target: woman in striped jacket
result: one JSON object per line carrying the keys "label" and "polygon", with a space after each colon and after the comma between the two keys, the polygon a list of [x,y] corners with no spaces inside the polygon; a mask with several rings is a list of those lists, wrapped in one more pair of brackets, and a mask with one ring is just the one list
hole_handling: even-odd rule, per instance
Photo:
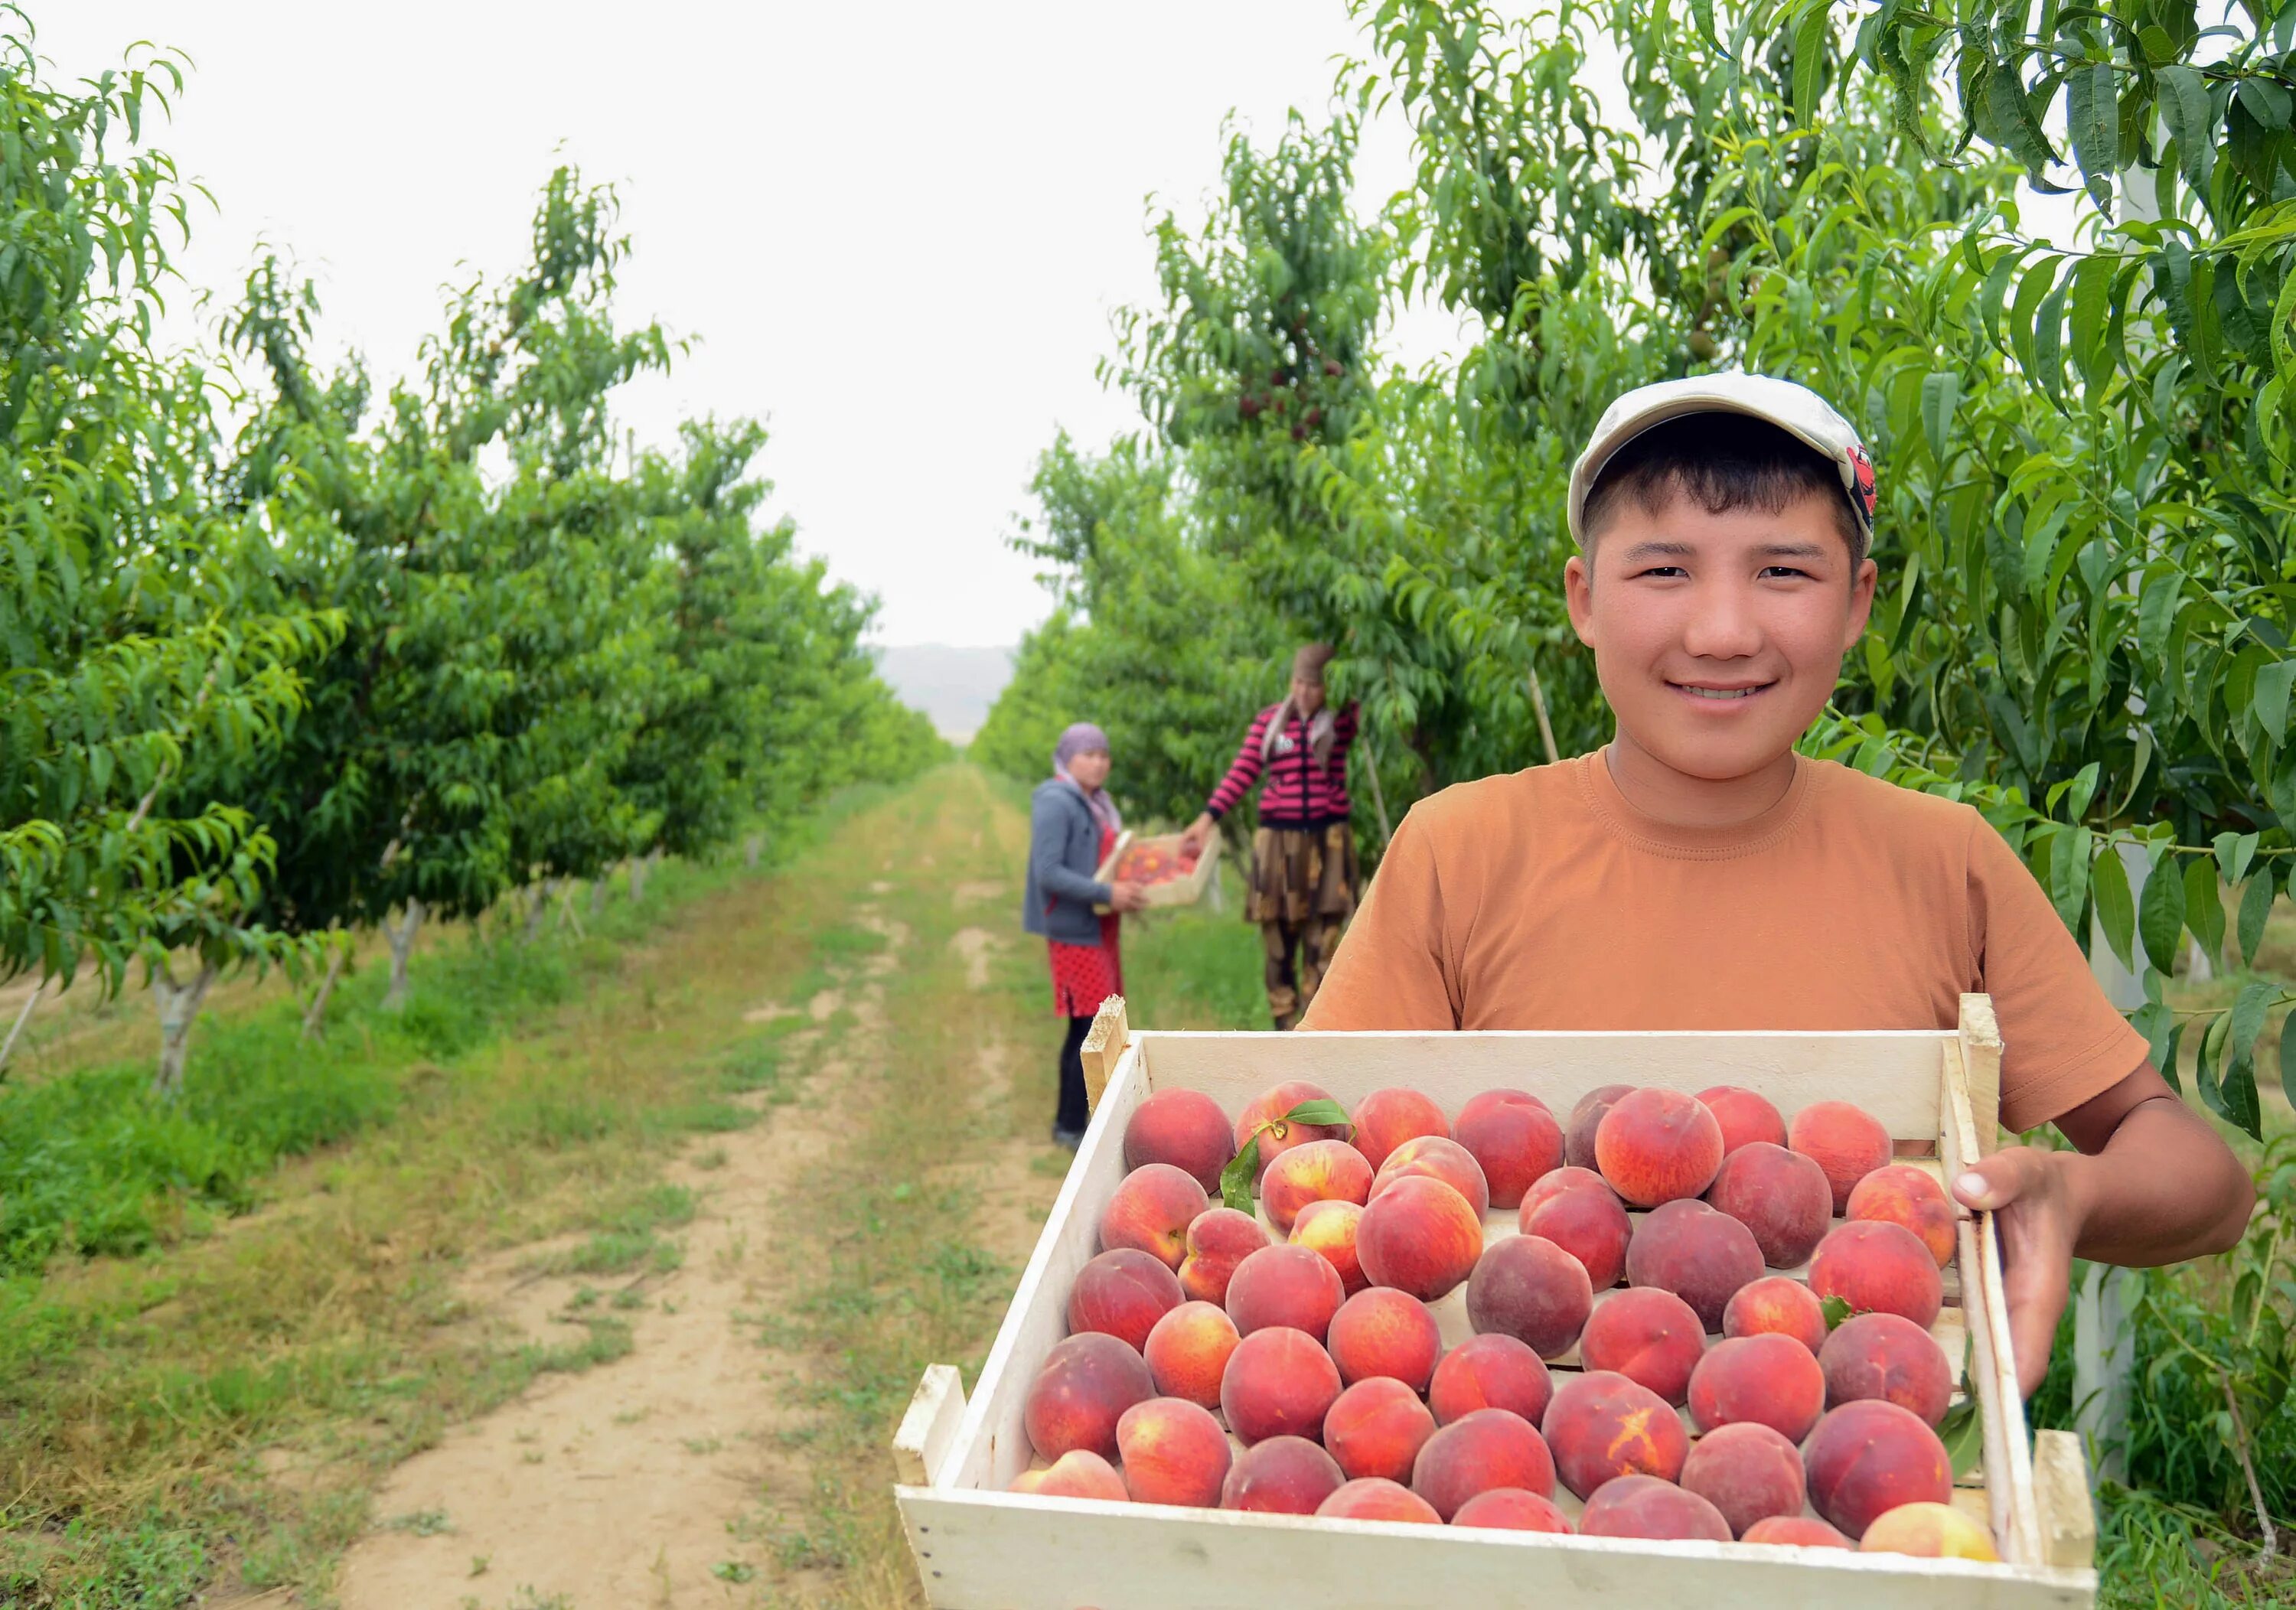
{"label": "woman in striped jacket", "polygon": [[1219,818],[1239,803],[1257,781],[1260,785],[1247,916],[1262,928],[1268,1006],[1277,1029],[1290,1029],[1310,1001],[1357,899],[1358,876],[1346,788],[1347,759],[1358,721],[1356,704],[1332,709],[1325,700],[1324,670],[1334,650],[1314,643],[1297,653],[1287,698],[1258,712],[1231,767],[1185,836],[1191,848],[1201,848]]}

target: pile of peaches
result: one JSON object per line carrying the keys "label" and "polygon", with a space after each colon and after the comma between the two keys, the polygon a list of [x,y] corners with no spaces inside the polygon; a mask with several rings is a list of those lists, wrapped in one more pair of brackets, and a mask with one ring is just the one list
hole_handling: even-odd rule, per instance
{"label": "pile of peaches", "polygon": [[1025,1427],[1038,1459],[1013,1491],[1144,1503],[1650,1539],[1707,1539],[1997,1559],[1987,1529],[1952,1504],[1952,1465],[1939,1435],[1959,1372],[1932,1334],[1956,1239],[1956,1211],[1930,1170],[1898,1161],[1882,1124],[1849,1102],[1819,1101],[1786,1121],[1756,1091],[1605,1087],[1588,1092],[1562,1124],[1530,1093],[1488,1090],[1450,1117],[1423,1092],[1384,1088],[1346,1113],[1316,1085],[1293,1081],[1263,1093],[1233,1122],[1209,1095],[1174,1088],[1148,1096],[1124,1130],[1126,1176],[1100,1216],[1100,1246],[1068,1294],[1068,1336],[1052,1348],[1026,1399]]}
{"label": "pile of peaches", "polygon": [[1193,874],[1199,859],[1198,853],[1152,843],[1136,842],[1127,847],[1112,871],[1112,879],[1155,886]]}

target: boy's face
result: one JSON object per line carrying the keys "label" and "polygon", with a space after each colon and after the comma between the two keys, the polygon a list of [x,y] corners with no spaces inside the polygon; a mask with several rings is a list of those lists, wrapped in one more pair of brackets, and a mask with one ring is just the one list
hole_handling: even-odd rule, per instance
{"label": "boy's face", "polygon": [[1599,679],[1624,737],[1677,774],[1714,782],[1744,778],[1783,756],[1823,709],[1836,684],[1842,658],[1866,625],[1877,574],[1870,558],[1851,572],[1849,551],[1828,500],[1812,493],[1774,514],[1746,507],[1715,515],[1679,496],[1653,516],[1631,497],[1620,500],[1587,554],[1566,564],[1566,596],[1576,633],[1595,652]]}

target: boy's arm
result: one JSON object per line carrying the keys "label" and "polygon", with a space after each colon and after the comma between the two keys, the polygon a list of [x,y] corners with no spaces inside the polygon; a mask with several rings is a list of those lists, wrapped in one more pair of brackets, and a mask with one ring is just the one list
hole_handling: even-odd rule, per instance
{"label": "boy's arm", "polygon": [[2045,1376],[2060,1319],[2070,1297],[2070,1264],[2074,1256],[2129,1267],[2156,1266],[2224,1251],[2237,1244],[2248,1222],[2255,1197],[2250,1173],[2214,1130],[2183,1103],[2148,1061],[2100,1094],[2055,1118],[2055,1125],[2079,1149],[2069,1152],[2020,1146],[1985,1157],[1953,1181],[1954,1196],[1967,1207],[1997,1211],[2013,1354],[2021,1392],[2030,1396]]}

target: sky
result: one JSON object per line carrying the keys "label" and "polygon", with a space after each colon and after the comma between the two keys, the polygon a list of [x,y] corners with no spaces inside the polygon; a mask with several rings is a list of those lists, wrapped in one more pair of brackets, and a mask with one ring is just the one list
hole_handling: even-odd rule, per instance
{"label": "sky", "polygon": [[[1166,0],[1153,7],[996,1],[992,4],[606,4],[408,0],[386,7],[229,0],[28,0],[41,53],[64,79],[117,67],[144,40],[190,57],[187,89],[153,141],[216,197],[177,262],[192,284],[229,293],[265,243],[294,258],[320,289],[323,343],[363,352],[379,382],[409,371],[448,284],[519,266],[537,192],[560,160],[618,186],[635,251],[620,278],[619,311],[701,341],[670,375],[628,387],[620,413],[644,442],[669,442],[682,417],[755,415],[773,431],[761,467],[807,549],[881,601],[877,642],[1010,645],[1047,609],[1029,561],[1007,548],[1036,457],[1061,426],[1089,446],[1137,425],[1136,410],[1095,379],[1114,309],[1155,298],[1149,202],[1194,221],[1218,176],[1224,115],[1272,140],[1290,109],[1326,115],[1338,56],[1360,49],[1342,0]],[[1369,130],[1357,169],[1362,197],[1374,206],[1409,177],[1408,134],[1395,117]],[[1405,320],[1390,348],[1414,364],[1463,345],[1447,315],[1427,311]]]}

